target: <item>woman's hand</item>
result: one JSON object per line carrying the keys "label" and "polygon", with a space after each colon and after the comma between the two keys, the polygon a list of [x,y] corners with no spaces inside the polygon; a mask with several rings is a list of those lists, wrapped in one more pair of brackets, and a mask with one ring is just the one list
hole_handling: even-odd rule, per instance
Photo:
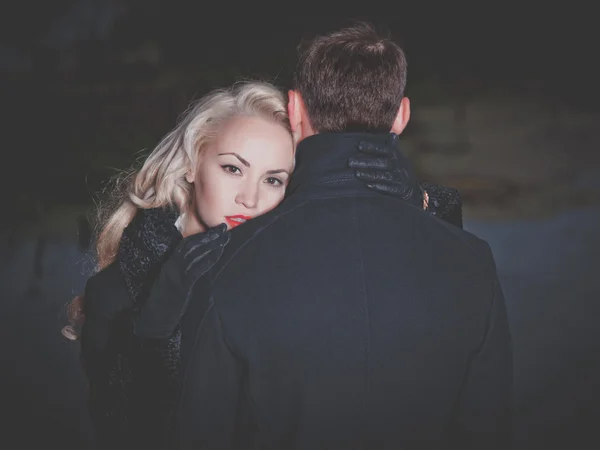
{"label": "woman's hand", "polygon": [[411,163],[400,151],[398,134],[390,133],[388,138],[383,142],[374,140],[361,141],[357,147],[361,155],[349,158],[348,166],[357,170],[355,174],[357,178],[365,182],[368,187],[382,193],[400,198],[412,204],[422,205],[423,197],[416,178],[413,173]]}
{"label": "woman's hand", "polygon": [[134,333],[141,338],[163,339],[172,335],[186,309],[190,290],[196,280],[207,272],[217,263],[230,238],[226,223],[203,232],[183,239],[163,265],[160,274],[151,289],[148,298],[134,318]]}
{"label": "woman's hand", "polygon": [[462,201],[460,193],[457,189],[430,183],[419,183],[413,175],[410,163],[400,150],[398,135],[390,133],[390,137],[383,142],[379,141],[364,141],[359,144],[360,156],[350,157],[349,166],[356,169],[356,177],[366,183],[368,187],[382,193],[400,198],[410,203],[423,208],[427,212],[461,228],[463,224],[462,217]]}

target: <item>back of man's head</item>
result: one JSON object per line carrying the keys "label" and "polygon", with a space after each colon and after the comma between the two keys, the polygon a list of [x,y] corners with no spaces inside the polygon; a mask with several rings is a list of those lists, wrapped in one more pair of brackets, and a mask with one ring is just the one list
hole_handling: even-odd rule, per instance
{"label": "back of man's head", "polygon": [[295,90],[301,94],[312,129],[317,133],[330,132],[389,132],[396,117],[404,94],[407,66],[405,55],[401,47],[385,35],[379,34],[373,26],[362,22],[355,25],[326,35],[318,36],[309,42],[305,42],[298,47],[299,56],[294,78]]}

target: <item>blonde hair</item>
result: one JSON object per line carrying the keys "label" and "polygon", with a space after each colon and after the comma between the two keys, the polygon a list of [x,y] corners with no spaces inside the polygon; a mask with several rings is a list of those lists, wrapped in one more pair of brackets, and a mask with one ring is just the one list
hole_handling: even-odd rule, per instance
{"label": "blonde hair", "polygon": [[[98,220],[96,246],[96,272],[101,270],[115,261],[124,229],[133,219],[138,209],[144,209],[170,206],[176,208],[181,214],[185,213],[191,202],[192,186],[186,179],[186,173],[195,169],[199,152],[215,139],[224,123],[231,118],[242,115],[258,116],[281,125],[291,134],[291,129],[286,109],[286,100],[284,94],[272,84],[260,81],[244,81],[235,84],[228,88],[213,90],[189,107],[172,130],[163,138],[145,160],[139,170],[131,169],[116,176],[108,189],[108,197],[98,208]],[[82,298],[76,297],[69,307],[68,315],[72,323],[81,317]],[[77,333],[71,328],[62,332],[70,340]]]}

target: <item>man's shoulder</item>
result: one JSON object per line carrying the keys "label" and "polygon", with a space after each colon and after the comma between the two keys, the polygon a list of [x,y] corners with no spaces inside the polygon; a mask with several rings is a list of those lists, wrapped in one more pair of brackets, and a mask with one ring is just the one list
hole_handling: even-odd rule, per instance
{"label": "man's shoulder", "polygon": [[[328,201],[285,202],[278,208],[231,231],[231,238],[221,258],[205,278],[212,283],[223,282],[222,278],[238,277],[238,271],[245,276],[261,276],[264,272],[290,258],[294,257],[299,266],[312,260],[311,253],[324,251],[339,252],[341,244],[356,245],[357,241],[350,235],[356,227],[350,223],[358,213],[364,220],[360,232],[370,234],[363,241],[386,241],[386,236],[395,235],[418,251],[421,245],[435,257],[437,254],[452,253],[452,259],[487,268],[496,271],[491,249],[487,242],[472,233],[409,205],[382,196],[382,198],[350,198]],[[366,208],[350,206],[356,200]]]}
{"label": "man's shoulder", "polygon": [[362,212],[366,222],[372,221],[376,230],[386,229],[380,222],[386,222],[388,227],[396,227],[399,233],[413,240],[417,234],[426,241],[434,240],[440,248],[446,246],[458,249],[462,248],[463,252],[470,253],[476,258],[490,259],[492,253],[489,244],[484,240],[472,233],[440,217],[430,213],[416,206],[397,201],[397,199],[383,196],[372,199],[363,199],[365,208]]}
{"label": "man's shoulder", "polygon": [[[209,272],[202,277],[201,284],[214,284],[229,267],[233,262],[239,259],[241,255],[259,258],[266,250],[277,242],[281,242],[281,236],[287,234],[280,229],[280,219],[293,214],[302,207],[305,202],[298,204],[281,206],[259,217],[253,219],[230,231],[231,234],[230,239],[223,252],[218,262],[213,266]],[[292,241],[292,236],[288,235],[286,241]],[[256,267],[248,266],[248,271],[252,270]],[[272,232],[277,229],[279,232]]]}
{"label": "man's shoulder", "polygon": [[[349,245],[356,245],[361,239],[357,241],[350,236],[352,230],[356,229],[358,233],[368,234],[374,239],[385,241],[387,236],[394,234],[417,248],[432,239],[436,243],[434,251],[448,251],[460,254],[478,264],[493,265],[493,255],[487,242],[470,232],[415,207],[386,196],[375,197],[308,200],[300,203],[288,203],[265,215],[255,219],[233,230],[231,240],[218,266],[213,274],[219,273],[232,262],[240,258],[247,263],[254,261],[260,262],[260,267],[269,265],[269,258],[281,252],[281,259],[285,257],[287,250],[297,254],[301,249],[308,253],[316,249],[320,251],[336,251],[342,241]],[[353,225],[354,219],[363,224],[357,226]],[[257,270],[257,267],[245,267],[249,271]]]}
{"label": "man's shoulder", "polygon": [[440,230],[444,230],[448,235],[448,239],[456,242],[463,248],[465,252],[470,254],[470,258],[473,263],[481,266],[485,273],[492,278],[496,278],[496,264],[492,250],[488,242],[467,230],[455,226],[443,220],[436,217],[432,217],[440,226]]}
{"label": "man's shoulder", "polygon": [[363,231],[371,233],[375,230],[381,239],[385,239],[385,233],[406,235],[408,240],[414,230],[418,230],[421,236],[425,235],[426,240],[434,236],[439,245],[460,248],[461,252],[470,253],[476,258],[488,259],[492,257],[491,249],[487,242],[469,231],[461,228],[416,207],[387,196],[378,195],[366,197],[353,197],[326,199],[309,199],[299,202],[285,202],[273,211],[250,221],[232,231],[231,239],[219,264],[221,268],[241,254],[249,252],[257,257],[263,253],[263,247],[284,246],[310,243],[301,241],[317,233],[333,240],[342,239],[349,225],[348,221],[362,216]]}

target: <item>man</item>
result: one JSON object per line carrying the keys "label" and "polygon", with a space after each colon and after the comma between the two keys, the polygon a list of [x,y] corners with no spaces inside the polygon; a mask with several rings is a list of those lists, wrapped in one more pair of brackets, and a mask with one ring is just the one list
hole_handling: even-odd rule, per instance
{"label": "man", "polygon": [[[173,447],[195,449],[270,449],[505,448],[509,441],[512,376],[512,353],[504,300],[490,248],[483,240],[422,211],[420,195],[414,195],[414,175],[404,160],[394,158],[396,180],[404,180],[405,198],[380,194],[354,178],[354,170],[361,167],[360,157],[347,164],[361,141],[371,142],[370,152],[398,144],[392,134],[401,134],[410,119],[410,102],[403,94],[406,80],[406,59],[399,45],[362,24],[316,38],[300,52],[294,88],[289,94],[289,118],[298,143],[296,168],[288,189],[289,195],[278,208],[233,230],[218,262],[204,277],[190,282],[187,311],[181,321],[181,392],[175,412],[176,442]],[[374,178],[371,183],[376,187],[387,181]]]}

